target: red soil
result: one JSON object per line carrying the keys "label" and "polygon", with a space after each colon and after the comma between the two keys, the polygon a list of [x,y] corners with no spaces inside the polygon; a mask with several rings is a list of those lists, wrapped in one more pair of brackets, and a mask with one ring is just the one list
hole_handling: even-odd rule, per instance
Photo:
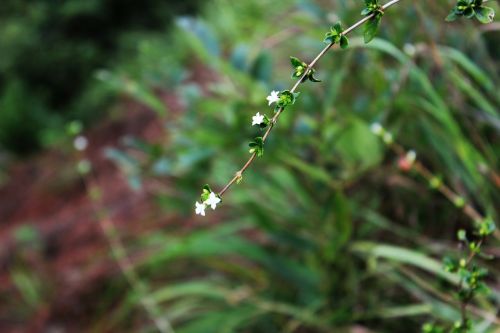
{"label": "red soil", "polygon": [[[95,301],[95,294],[105,287],[109,278],[120,274],[118,266],[111,258],[107,242],[96,220],[92,205],[86,194],[84,184],[74,170],[75,156],[71,149],[71,143],[67,143],[66,149],[46,151],[28,160],[16,163],[9,170],[9,181],[0,188],[0,332],[43,332],[62,327],[64,332],[80,331],[85,325],[86,313]],[[136,235],[162,223],[162,216],[155,216],[148,183],[141,191],[134,191],[129,188],[124,177],[114,164],[105,157],[103,152],[105,148],[120,146],[121,136],[128,135],[153,141],[157,141],[164,137],[162,123],[152,111],[132,103],[125,103],[126,115],[117,120],[108,120],[84,134],[89,138],[89,146],[84,156],[92,162],[97,183],[103,192],[102,200],[121,236]],[[34,307],[27,304],[12,278],[12,272],[23,271],[41,284],[41,299]],[[31,225],[37,232],[39,241],[25,243],[14,236],[21,226]],[[167,96],[165,100],[174,109],[180,107]]]}

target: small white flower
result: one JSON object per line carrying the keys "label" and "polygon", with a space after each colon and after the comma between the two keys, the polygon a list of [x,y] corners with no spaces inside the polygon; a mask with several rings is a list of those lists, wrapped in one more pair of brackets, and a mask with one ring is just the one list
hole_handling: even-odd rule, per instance
{"label": "small white flower", "polygon": [[259,125],[263,123],[264,121],[264,115],[261,115],[258,111],[255,116],[252,117],[252,126],[257,125]]}
{"label": "small white flower", "polygon": [[417,155],[415,151],[413,150],[411,150],[407,152],[406,156],[406,160],[411,164],[413,164],[415,162]]}
{"label": "small white flower", "polygon": [[411,44],[407,43],[408,44],[405,44],[403,49],[406,54],[411,57],[412,57],[416,54],[416,50],[417,51],[415,46]]}
{"label": "small white flower", "polygon": [[378,136],[381,136],[383,134],[384,130],[384,128],[378,123],[373,123],[372,125],[371,123],[370,129],[372,133]]}
{"label": "small white flower", "polygon": [[74,141],[73,144],[74,148],[79,151],[83,151],[87,148],[88,144],[88,141],[86,137],[82,136],[77,136]]}
{"label": "small white flower", "polygon": [[206,205],[203,203],[196,202],[196,206],[195,211],[197,215],[200,215],[205,216],[205,211]]}
{"label": "small white flower", "polygon": [[280,92],[278,91],[272,91],[270,95],[266,98],[270,106],[273,103],[278,102],[280,100],[279,95]]}
{"label": "small white flower", "polygon": [[217,204],[221,202],[221,199],[217,197],[215,193],[213,192],[211,192],[208,199],[204,202],[205,205],[210,206],[211,206],[212,209],[215,210]]}

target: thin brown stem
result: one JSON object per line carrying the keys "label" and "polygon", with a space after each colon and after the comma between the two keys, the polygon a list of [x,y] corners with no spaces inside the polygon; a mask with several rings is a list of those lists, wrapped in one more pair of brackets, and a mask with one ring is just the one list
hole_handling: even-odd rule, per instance
{"label": "thin brown stem", "polygon": [[[474,222],[484,221],[485,217],[480,213],[469,203],[465,202],[462,209],[464,213]],[[413,168],[416,172],[430,183],[436,176],[426,167],[419,161],[414,161]],[[454,204],[458,200],[462,197],[450,188],[450,187],[443,183],[441,183],[437,188],[438,191],[445,196],[448,200]],[[403,157],[406,153],[406,150],[400,145],[396,143],[392,143],[389,147],[397,154]]]}
{"label": "thin brown stem", "polygon": [[[297,81],[290,90],[293,94],[297,89],[300,84],[309,73],[309,72],[316,64],[335,44],[331,43],[324,47],[316,57],[307,65],[306,69],[301,77]],[[229,188],[243,176],[243,174],[253,162],[256,158],[256,154],[254,152],[249,159],[241,169],[237,171],[235,175],[229,182],[218,194],[221,198]],[[265,142],[276,123],[284,108],[282,107],[277,110],[275,114],[271,120],[269,125],[267,129],[262,138],[264,143]],[[342,33],[343,35],[347,35],[368,21],[376,15],[376,13],[374,13],[365,17],[346,29]],[[401,1],[402,0],[392,0],[382,6],[382,10],[385,10]]]}
{"label": "thin brown stem", "polygon": [[111,250],[113,256],[116,261],[121,272],[134,291],[138,294],[140,303],[160,333],[176,333],[166,317],[162,315],[155,302],[148,293],[147,286],[141,280],[134,269],[134,265],[127,255],[125,247],[119,237],[116,228],[107,211],[101,207],[102,203],[100,201],[99,196],[100,191],[94,176],[89,174],[87,177],[82,176],[82,180],[85,190],[87,196],[90,200],[96,219]]}

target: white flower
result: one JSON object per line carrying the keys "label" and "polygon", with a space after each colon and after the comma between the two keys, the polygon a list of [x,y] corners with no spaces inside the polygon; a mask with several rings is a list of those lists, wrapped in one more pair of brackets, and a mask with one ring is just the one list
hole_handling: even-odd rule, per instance
{"label": "white flower", "polygon": [[378,123],[372,123],[370,127],[372,133],[378,136],[381,136],[383,134],[384,130],[384,128]]}
{"label": "white flower", "polygon": [[215,210],[217,204],[221,202],[221,199],[217,197],[215,193],[213,192],[211,192],[208,199],[204,202],[205,205],[210,206],[211,206],[212,209]]}
{"label": "white flower", "polygon": [[278,91],[272,91],[270,95],[266,98],[270,106],[273,103],[278,102],[280,100],[279,95],[280,92]]}
{"label": "white flower", "polygon": [[258,111],[255,116],[252,117],[252,126],[257,125],[259,125],[263,123],[264,121],[264,115],[261,115]]}
{"label": "white flower", "polygon": [[79,151],[82,151],[86,149],[88,145],[88,141],[86,137],[82,136],[77,136],[74,141],[73,144],[74,148]]}
{"label": "white flower", "polygon": [[203,203],[196,202],[196,206],[195,211],[197,215],[200,215],[205,216],[205,211],[206,205]]}
{"label": "white flower", "polygon": [[406,156],[406,160],[411,164],[413,164],[415,162],[417,155],[415,151],[413,150],[411,150],[407,152]]}

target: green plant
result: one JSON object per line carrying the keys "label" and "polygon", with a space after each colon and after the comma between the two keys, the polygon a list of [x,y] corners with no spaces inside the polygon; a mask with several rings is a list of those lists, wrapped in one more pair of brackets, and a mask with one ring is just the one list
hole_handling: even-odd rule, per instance
{"label": "green plant", "polygon": [[[282,114],[276,135],[266,140],[265,163],[255,165],[259,173],[245,173],[246,188],[235,188],[226,210],[219,209],[206,220],[178,225],[168,225],[127,243],[131,250],[144,255],[134,268],[151,282],[151,295],[179,332],[320,332],[352,330],[355,325],[381,332],[417,332],[428,318],[444,324],[461,319],[460,306],[447,293],[449,284],[459,287],[459,276],[443,270],[439,259],[443,252],[454,252],[448,236],[455,234],[456,224],[466,225],[470,218],[444,197],[429,190],[427,184],[405,172],[384,153],[395,141],[418,150],[418,161],[439,172],[431,182],[436,189],[447,183],[468,204],[496,218],[497,189],[487,176],[494,171],[496,148],[492,143],[494,122],[486,120],[497,115],[496,76],[490,69],[490,56],[483,54],[470,26],[442,30],[442,5],[432,1],[428,17],[431,32],[437,30],[452,47],[436,44],[423,29],[413,29],[419,22],[412,7],[398,7],[402,19],[384,21],[390,31],[380,30],[381,36],[391,35],[392,42],[375,37],[369,45],[360,38],[349,38],[349,52],[336,52],[334,60],[325,57],[321,73],[322,85],[305,85],[294,106],[308,111],[294,114],[290,107]],[[131,163],[123,166],[125,171],[134,166],[130,177],[146,183],[169,179],[174,187],[158,190],[157,199],[166,214],[174,214],[176,221],[192,214],[191,198],[197,194],[194,188],[209,178],[219,185],[225,185],[224,170],[236,169],[240,157],[235,146],[243,134],[254,138],[256,127],[248,126],[267,91],[283,91],[284,84],[272,69],[289,66],[290,49],[309,50],[323,32],[316,22],[322,22],[321,9],[316,11],[313,2],[234,2],[219,0],[208,6],[201,19],[181,19],[175,50],[193,55],[183,65],[194,77],[199,66],[210,71],[213,82],[184,82],[165,87],[175,91],[186,107],[181,116],[166,120],[168,131],[162,145],[137,140],[127,141],[120,151]],[[473,325],[494,332],[498,325],[492,310],[498,303],[494,298],[480,298],[467,306]],[[379,143],[369,127],[376,120],[391,129]],[[335,8],[341,18],[359,12],[356,3],[346,3]],[[312,30],[299,35],[289,29],[290,25],[303,26],[306,21]],[[278,20],[272,8],[283,8],[291,21]],[[423,43],[404,46],[410,36]],[[411,161],[413,155],[406,151],[400,156]],[[280,38],[293,35],[292,45]],[[499,269],[490,265],[493,280]],[[484,165],[485,174],[478,174],[477,166]],[[297,59],[307,59],[305,54],[297,54]],[[478,85],[473,93],[470,82]],[[150,64],[158,60],[150,55]],[[205,195],[214,191],[207,187]]]}
{"label": "green plant", "polygon": [[[302,62],[295,57],[291,57],[292,66],[296,69],[291,78],[298,78],[298,80],[291,89],[278,92],[273,91],[267,98],[269,105],[276,102],[275,113],[271,119],[263,136],[250,143],[250,152],[252,156],[221,191],[216,195],[221,198],[227,190],[236,182],[240,182],[246,169],[251,165],[255,158],[263,156],[264,144],[274,126],[277,123],[278,119],[287,106],[294,104],[299,93],[296,92],[299,85],[308,79],[313,82],[320,82],[314,78],[315,69],[313,68],[320,59],[337,43],[343,49],[347,48],[349,43],[346,35],[365,23],[368,28],[365,29],[365,43],[370,42],[374,37],[384,10],[398,3],[401,0],[393,0],[382,6],[378,5],[378,0],[365,0],[366,7],[361,14],[367,16],[345,30],[342,28],[340,23],[335,24],[326,35],[324,41],[327,45],[315,58],[311,63],[307,64]],[[200,214],[203,211],[196,209]],[[199,203],[196,203],[197,208]]]}

